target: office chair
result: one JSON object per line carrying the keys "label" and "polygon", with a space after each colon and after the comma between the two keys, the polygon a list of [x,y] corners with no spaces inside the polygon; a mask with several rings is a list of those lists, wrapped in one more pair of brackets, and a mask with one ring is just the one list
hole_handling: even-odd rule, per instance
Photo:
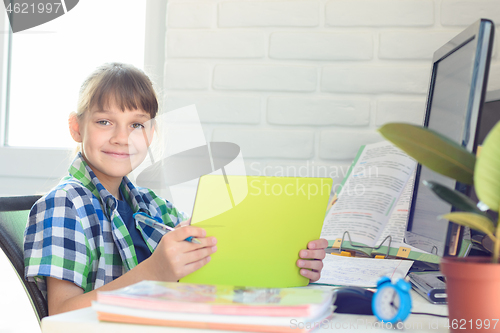
{"label": "office chair", "polygon": [[48,316],[48,307],[45,299],[35,283],[27,281],[24,276],[23,236],[26,225],[29,212],[33,205],[41,196],[33,195],[35,196],[0,197],[0,247],[4,252],[14,268],[29,298],[36,315],[39,323],[43,317]]}

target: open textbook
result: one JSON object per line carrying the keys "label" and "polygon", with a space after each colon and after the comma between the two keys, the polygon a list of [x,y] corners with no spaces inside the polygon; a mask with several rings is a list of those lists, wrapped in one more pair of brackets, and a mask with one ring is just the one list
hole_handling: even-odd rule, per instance
{"label": "open textbook", "polygon": [[368,256],[384,255],[434,263],[439,263],[439,257],[415,248],[405,243],[404,238],[413,189],[413,180],[416,161],[389,142],[385,141],[361,147],[334,199],[334,204],[330,206],[325,217],[321,237],[329,240],[329,247],[353,250]]}

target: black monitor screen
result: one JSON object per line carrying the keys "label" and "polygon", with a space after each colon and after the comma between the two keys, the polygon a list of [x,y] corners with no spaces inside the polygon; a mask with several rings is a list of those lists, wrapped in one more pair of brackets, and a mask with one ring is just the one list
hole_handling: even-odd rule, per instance
{"label": "black monitor screen", "polygon": [[[476,129],[479,118],[486,85],[489,55],[491,49],[492,25],[490,21],[482,20],[467,29],[437,51],[434,56],[434,62],[427,104],[425,126],[447,137],[464,146],[470,151],[475,151]],[[468,188],[452,179],[441,175],[419,164],[417,168],[413,198],[407,227],[406,242],[413,246],[440,256],[457,254],[461,229],[454,224],[442,220],[438,221],[437,216],[448,213],[452,210],[451,205],[439,199],[432,191],[422,184],[422,180],[433,181],[466,193]],[[485,30],[489,32],[485,37]]]}

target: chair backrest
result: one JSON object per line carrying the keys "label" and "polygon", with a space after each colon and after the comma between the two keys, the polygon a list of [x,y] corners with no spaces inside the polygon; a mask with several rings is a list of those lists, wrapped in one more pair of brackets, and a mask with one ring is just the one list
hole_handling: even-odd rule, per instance
{"label": "chair backrest", "polygon": [[24,276],[24,261],[23,246],[24,232],[27,222],[29,212],[34,203],[42,196],[33,196],[0,197],[0,247],[4,252],[14,268],[20,280],[21,281],[34,309],[39,321],[44,317],[48,315],[48,307],[45,299],[35,283],[27,281]]}

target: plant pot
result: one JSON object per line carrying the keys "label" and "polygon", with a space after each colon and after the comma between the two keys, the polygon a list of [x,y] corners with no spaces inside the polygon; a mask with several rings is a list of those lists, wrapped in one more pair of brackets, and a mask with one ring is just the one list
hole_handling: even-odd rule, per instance
{"label": "plant pot", "polygon": [[446,283],[448,303],[450,332],[477,332],[481,331],[492,332],[500,332],[500,264],[492,264],[489,257],[477,257],[455,258],[446,257],[441,259],[440,269],[446,279]]}

